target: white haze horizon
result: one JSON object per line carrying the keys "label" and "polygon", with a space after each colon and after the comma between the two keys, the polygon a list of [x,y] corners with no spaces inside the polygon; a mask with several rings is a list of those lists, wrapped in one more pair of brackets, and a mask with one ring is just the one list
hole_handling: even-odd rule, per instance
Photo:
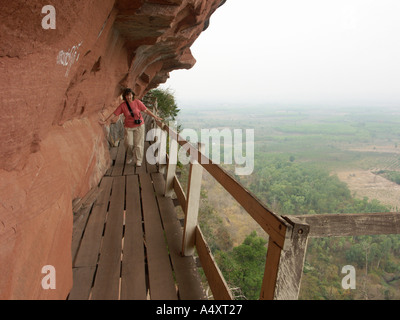
{"label": "white haze horizon", "polygon": [[395,107],[400,105],[400,0],[300,0],[251,0],[243,6],[243,1],[229,0],[211,16],[209,28],[201,34],[192,47],[192,53],[198,62],[191,70],[178,70],[171,72],[170,79],[160,88],[170,88],[174,93],[180,108],[203,105],[228,105],[235,106],[287,104],[298,106],[317,105],[330,107],[339,106],[365,107],[363,106]]}

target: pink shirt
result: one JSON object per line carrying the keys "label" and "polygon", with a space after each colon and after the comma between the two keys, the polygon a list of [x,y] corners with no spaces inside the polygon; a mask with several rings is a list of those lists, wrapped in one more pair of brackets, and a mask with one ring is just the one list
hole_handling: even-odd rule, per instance
{"label": "pink shirt", "polygon": [[[130,102],[129,103],[130,106],[134,114],[134,119],[131,115],[126,103],[125,102],[121,103],[117,109],[114,112],[115,115],[118,116],[123,113],[125,117],[125,127],[130,128],[139,127],[139,126],[144,124],[144,121],[141,112],[147,109],[145,105],[140,101],[140,100],[136,99],[134,101]],[[135,125],[134,120],[139,120],[137,119],[142,120],[142,124],[136,124]]]}

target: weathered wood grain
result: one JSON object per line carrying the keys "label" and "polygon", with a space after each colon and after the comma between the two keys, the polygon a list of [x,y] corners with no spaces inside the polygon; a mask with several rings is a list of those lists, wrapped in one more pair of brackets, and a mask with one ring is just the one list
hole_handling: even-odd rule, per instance
{"label": "weathered wood grain", "polygon": [[368,235],[391,234],[400,234],[400,213],[396,212],[388,213],[368,213],[346,214],[327,214],[309,215],[293,216],[301,221],[310,225],[310,237],[326,237],[349,236]]}
{"label": "weathered wood grain", "polygon": [[286,216],[285,219],[289,222],[293,229],[291,233],[290,245],[286,250],[282,250],[279,262],[279,269],[275,286],[274,299],[279,300],[297,300],[299,295],[302,275],[303,275],[303,270],[308,241],[308,236],[310,228],[308,224],[304,223],[298,219],[290,216]]}
{"label": "weathered wood grain", "polygon": [[125,177],[120,176],[118,177],[114,177],[109,210],[107,217],[103,241],[101,249],[96,277],[92,291],[92,300],[118,300],[120,292],[120,280],[121,260],[122,240],[123,226],[124,208],[125,186]]}
{"label": "weathered wood grain", "polygon": [[183,237],[182,244],[182,254],[185,256],[192,256],[194,253],[196,229],[198,222],[198,216],[200,200],[201,189],[203,168],[196,160],[190,166],[189,177],[186,206],[184,210],[185,212],[185,220]]}
{"label": "weathered wood grain", "polygon": [[177,300],[177,294],[173,277],[168,251],[165,240],[159,212],[150,175],[146,174],[140,174],[139,177],[140,181],[142,198],[143,214],[145,225],[145,236],[149,274],[150,295],[153,300]]}
{"label": "weathered wood grain", "polygon": [[179,298],[182,300],[201,300],[206,299],[205,293],[201,284],[201,280],[193,257],[183,257],[181,254],[182,229],[179,221],[176,215],[174,205],[172,199],[164,196],[165,183],[161,173],[156,173],[152,175],[157,199],[159,206],[169,250],[179,292]]}
{"label": "weathered wood grain", "polygon": [[196,247],[199,258],[203,269],[205,273],[212,292],[215,300],[233,300],[233,296],[222,274],[215,261],[210,249],[207,244],[201,231],[199,226],[197,226],[196,231]]}
{"label": "weathered wood grain", "polygon": [[145,252],[143,238],[142,218],[139,183],[137,175],[132,175],[127,177],[126,194],[126,213],[125,224],[124,241],[122,262],[121,271],[121,300],[145,300],[147,296],[145,266]]}

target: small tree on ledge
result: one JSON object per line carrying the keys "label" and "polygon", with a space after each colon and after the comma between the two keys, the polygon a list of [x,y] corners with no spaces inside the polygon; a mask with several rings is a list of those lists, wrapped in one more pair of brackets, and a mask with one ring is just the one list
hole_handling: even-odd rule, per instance
{"label": "small tree on ledge", "polygon": [[173,92],[169,89],[163,89],[157,88],[149,91],[146,95],[143,100],[147,99],[156,98],[157,100],[157,105],[159,116],[163,118],[167,122],[171,120],[175,120],[175,118],[178,114],[180,110],[177,105]]}

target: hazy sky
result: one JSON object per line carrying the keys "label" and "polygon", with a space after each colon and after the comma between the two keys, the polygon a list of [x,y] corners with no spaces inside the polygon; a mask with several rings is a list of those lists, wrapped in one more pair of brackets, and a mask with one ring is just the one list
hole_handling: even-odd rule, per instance
{"label": "hazy sky", "polygon": [[225,4],[217,10],[211,18],[210,27],[202,33],[192,47],[192,52],[197,61],[196,65],[190,70],[179,70],[171,72],[170,79],[161,87],[170,87],[174,92],[180,106],[195,102],[258,103],[340,104],[361,105],[400,104],[400,0],[228,0]]}

